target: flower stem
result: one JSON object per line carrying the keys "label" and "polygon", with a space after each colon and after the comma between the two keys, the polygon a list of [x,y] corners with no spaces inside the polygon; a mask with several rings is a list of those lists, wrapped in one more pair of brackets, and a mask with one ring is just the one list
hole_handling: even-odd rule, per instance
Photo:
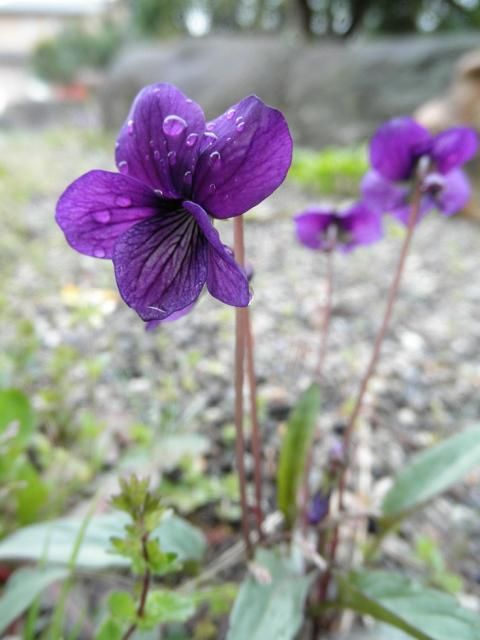
{"label": "flower stem", "polygon": [[246,320],[246,352],[247,376],[249,385],[250,397],[250,407],[252,448],[254,463],[255,500],[256,504],[255,515],[259,537],[262,538],[262,523],[263,519],[262,502],[262,468],[261,435],[258,416],[257,401],[257,388],[255,372],[254,351],[254,342],[250,312],[249,308],[246,308],[245,318]]}
{"label": "flower stem", "polygon": [[331,316],[332,308],[333,280],[333,250],[326,253],[326,279],[325,302],[323,313],[318,360],[315,372],[315,376],[319,383],[321,381],[327,347]]}
{"label": "flower stem", "polygon": [[[346,462],[340,474],[338,489],[338,504],[339,512],[344,511],[344,496],[352,435],[356,426],[357,420],[361,412],[365,395],[370,381],[375,372],[381,352],[381,348],[389,326],[409,250],[420,211],[421,198],[422,194],[420,176],[415,184],[408,221],[407,228],[393,280],[389,291],[383,320],[374,342],[371,357],[361,382],[360,388],[356,399],[352,413],[346,427],[343,437],[344,456]],[[329,553],[329,568],[322,578],[319,597],[320,601],[326,599],[331,573],[331,568],[334,563],[339,542],[339,528],[337,525],[333,532]]]}
{"label": "flower stem", "polygon": [[[239,480],[240,496],[242,515],[242,532],[248,557],[252,556],[252,547],[250,538],[248,508],[246,492],[245,455],[244,420],[243,386],[244,378],[246,335],[246,308],[237,307],[235,317],[235,421],[236,437],[235,446],[237,471]],[[234,220],[234,253],[239,266],[244,267],[245,258],[243,220],[241,216],[237,216]]]}
{"label": "flower stem", "polygon": [[[137,611],[137,617],[142,618],[145,612],[146,602],[151,581],[151,573],[149,567],[149,560],[147,544],[148,540],[148,533],[145,533],[142,537],[142,552],[146,567],[142,582],[142,589],[139,604]],[[122,640],[128,640],[137,628],[137,623],[132,623],[123,636]]]}

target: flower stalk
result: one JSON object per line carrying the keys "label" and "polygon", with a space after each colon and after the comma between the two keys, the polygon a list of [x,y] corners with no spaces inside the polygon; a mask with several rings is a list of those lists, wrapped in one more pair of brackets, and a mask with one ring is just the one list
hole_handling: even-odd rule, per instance
{"label": "flower stalk", "polygon": [[[145,572],[142,581],[142,588],[136,617],[141,618],[144,616],[147,599],[148,594],[151,582],[151,573],[149,565],[149,557],[147,544],[149,535],[147,531],[142,537],[142,553],[145,564]],[[128,640],[135,631],[137,627],[137,623],[132,623],[123,636],[121,640]]]}

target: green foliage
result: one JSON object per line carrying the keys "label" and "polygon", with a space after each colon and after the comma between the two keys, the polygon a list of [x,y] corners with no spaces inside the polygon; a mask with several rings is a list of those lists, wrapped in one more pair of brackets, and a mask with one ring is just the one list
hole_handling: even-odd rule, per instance
{"label": "green foliage", "polygon": [[255,562],[267,572],[268,576],[263,583],[259,583],[253,576],[248,576],[241,586],[230,617],[230,624],[227,640],[257,640],[276,639],[289,640],[294,638],[302,623],[305,601],[313,576],[304,576],[296,574],[287,561],[274,551],[259,549],[255,557]]}
{"label": "green foliage", "polygon": [[301,396],[288,421],[287,428],[281,447],[277,479],[277,495],[278,505],[290,526],[294,523],[296,514],[298,489],[303,477],[305,465],[314,434],[317,419],[320,407],[320,390],[317,384],[312,384]]}
{"label": "green foliage", "polygon": [[64,580],[68,577],[68,570],[64,568],[52,567],[39,567],[37,568],[30,568],[20,569],[13,574],[10,578],[3,594],[0,599],[0,634],[7,629],[12,622],[28,609],[28,608],[43,591],[52,584]]}
{"label": "green foliage", "polygon": [[447,489],[473,469],[480,464],[480,427],[473,427],[447,439],[440,443],[416,455],[396,479],[392,487],[385,497],[382,507],[385,526],[397,520]]}
{"label": "green foliage", "polygon": [[294,158],[288,177],[301,185],[323,194],[329,194],[337,196],[347,196],[356,197],[358,193],[358,184],[368,167],[365,147],[327,147],[318,152],[304,149],[297,149],[294,154]]}
{"label": "green foliage", "polygon": [[168,622],[183,622],[189,619],[195,613],[195,607],[191,597],[179,594],[172,591],[162,590],[154,590],[149,592],[146,603],[145,616],[137,621],[141,629],[151,629],[158,625]]}
{"label": "green foliage", "polygon": [[71,82],[79,70],[83,68],[101,68],[106,66],[121,44],[122,34],[116,26],[106,22],[103,28],[94,33],[89,32],[77,27],[70,27],[59,34],[56,38],[44,41],[38,44],[32,56],[32,65],[35,72],[38,76],[46,80],[59,83]]}
{"label": "green foliage", "polygon": [[451,593],[455,594],[461,591],[463,585],[461,577],[449,571],[448,571],[442,554],[436,541],[426,536],[421,536],[416,540],[415,551],[416,555],[419,560],[425,567],[428,580],[432,585]]}
{"label": "green foliage", "polygon": [[427,587],[398,574],[381,571],[351,573],[340,581],[340,598],[338,603],[341,607],[353,609],[359,613],[369,615],[399,629],[420,640],[479,640],[480,618],[472,612],[462,608],[452,596]]}

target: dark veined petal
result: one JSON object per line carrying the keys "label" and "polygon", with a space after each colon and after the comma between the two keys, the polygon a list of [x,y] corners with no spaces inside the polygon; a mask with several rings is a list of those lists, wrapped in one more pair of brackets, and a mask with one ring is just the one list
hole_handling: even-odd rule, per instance
{"label": "dark veined petal", "polygon": [[386,213],[405,205],[406,204],[409,191],[408,187],[396,184],[385,178],[375,170],[370,170],[363,176],[360,186],[362,197],[365,203],[368,204],[369,208],[374,209],[380,213]]}
{"label": "dark veined petal", "polygon": [[348,209],[343,212],[342,223],[342,228],[346,233],[346,237],[350,236],[350,239],[345,242],[342,247],[344,251],[349,251],[358,246],[369,245],[378,241],[383,237],[382,215],[371,209],[364,202],[357,202]]}
{"label": "dark veined petal", "polygon": [[94,170],[81,176],[68,187],[59,199],[56,209],[56,220],[64,232],[68,243],[76,250],[87,255],[102,258],[112,258],[114,246],[118,238],[136,223],[155,214],[158,199],[152,190],[138,181],[130,177],[106,171]]}
{"label": "dark veined petal", "polygon": [[441,189],[436,197],[436,205],[439,211],[447,216],[452,215],[462,210],[466,205],[470,199],[471,195],[471,188],[466,174],[461,169],[455,169],[443,176],[444,180],[443,188]]}
{"label": "dark veined petal", "polygon": [[175,321],[185,316],[192,310],[196,303],[196,301],[181,309],[174,312],[162,320],[151,320],[146,323],[146,330],[150,332],[162,324]]}
{"label": "dark veined petal", "polygon": [[286,120],[280,112],[266,105],[257,96],[250,96],[233,106],[213,122],[208,124],[194,178],[193,199],[201,205],[211,216],[218,218],[227,218],[239,215],[250,209],[271,194],[283,181],[291,164],[292,150],[292,141]]}
{"label": "dark veined petal", "polygon": [[203,112],[200,106],[188,98],[174,86],[167,84],[158,84],[145,87],[136,97],[126,121],[119,134],[116,151],[116,160],[119,171],[139,179],[155,189],[160,190],[165,197],[175,199],[181,197],[189,197],[191,190],[193,172],[197,161],[201,138],[204,131],[205,123]]}
{"label": "dark veined petal", "polygon": [[410,178],[416,160],[423,154],[429,152],[432,138],[429,132],[409,117],[399,117],[384,123],[375,133],[370,143],[370,160],[373,168],[379,172],[382,176],[390,180],[402,180]]}
{"label": "dark veined petal", "polygon": [[474,129],[467,127],[454,127],[443,132],[434,137],[432,146],[431,155],[436,164],[437,169],[442,173],[447,173],[453,169],[461,166],[474,157],[478,148],[478,136]]}
{"label": "dark veined petal", "polygon": [[299,242],[308,248],[316,250],[326,250],[331,248],[324,235],[329,225],[336,220],[336,213],[332,210],[317,208],[311,208],[295,216],[294,220],[296,235]]}
{"label": "dark veined petal", "polygon": [[243,269],[236,263],[231,250],[222,243],[219,235],[206,212],[198,205],[192,202],[184,202],[184,207],[192,214],[208,242],[208,261],[207,288],[212,296],[229,305],[240,307],[248,306],[250,300],[250,294],[247,276]]}
{"label": "dark veined petal", "polygon": [[194,218],[187,212],[181,209],[169,213],[161,214],[137,224],[124,234],[116,244],[113,259],[118,287],[122,297],[129,306],[136,310],[144,321],[163,320],[175,312],[185,308],[197,299],[206,281],[207,269],[208,244]]}

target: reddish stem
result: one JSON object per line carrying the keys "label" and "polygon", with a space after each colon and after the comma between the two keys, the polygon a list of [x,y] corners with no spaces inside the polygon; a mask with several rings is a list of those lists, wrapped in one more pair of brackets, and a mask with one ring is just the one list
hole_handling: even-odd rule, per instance
{"label": "reddish stem", "polygon": [[[248,509],[246,490],[245,458],[244,417],[243,388],[244,376],[245,352],[246,341],[245,337],[246,319],[246,308],[236,308],[235,323],[235,415],[236,440],[235,445],[237,471],[239,480],[242,515],[242,532],[248,557],[252,556],[252,547],[250,539]],[[240,266],[244,267],[244,239],[243,220],[241,216],[237,216],[234,220],[234,251],[235,257]]]}
{"label": "reddish stem", "polygon": [[[381,352],[381,348],[389,326],[403,273],[406,260],[411,244],[417,220],[419,216],[422,192],[420,175],[415,185],[407,227],[407,229],[393,281],[389,291],[383,320],[374,343],[370,360],[362,380],[353,410],[344,433],[343,440],[344,453],[346,462],[340,474],[338,496],[338,503],[339,511],[344,510],[344,496],[352,435],[362,408],[364,399],[370,380],[374,374]],[[319,600],[324,601],[327,595],[329,583],[331,578],[331,567],[334,565],[339,541],[339,524],[334,529],[329,554],[329,568],[323,576],[319,586]]]}
{"label": "reddish stem", "polygon": [[315,376],[320,383],[321,381],[324,361],[327,349],[328,338],[332,311],[333,277],[333,249],[326,254],[326,280],[325,303],[323,311],[322,326],[321,328],[319,353],[317,365],[315,372]]}
{"label": "reddish stem", "polygon": [[[145,533],[142,537],[142,552],[144,560],[146,564],[146,568],[142,583],[142,588],[139,605],[137,611],[137,615],[140,619],[144,616],[146,604],[151,578],[151,573],[148,566],[149,560],[147,544],[148,538],[148,533]],[[127,630],[121,640],[128,640],[137,628],[137,624],[133,623]]]}
{"label": "reddish stem", "polygon": [[247,376],[249,385],[250,397],[250,411],[252,434],[251,433],[252,445],[252,449],[254,460],[254,473],[255,495],[256,506],[255,513],[256,520],[259,537],[262,538],[262,523],[263,519],[262,504],[262,467],[261,436],[257,406],[257,386],[255,373],[254,350],[254,343],[250,313],[248,307],[245,314],[246,324],[246,346]]}

